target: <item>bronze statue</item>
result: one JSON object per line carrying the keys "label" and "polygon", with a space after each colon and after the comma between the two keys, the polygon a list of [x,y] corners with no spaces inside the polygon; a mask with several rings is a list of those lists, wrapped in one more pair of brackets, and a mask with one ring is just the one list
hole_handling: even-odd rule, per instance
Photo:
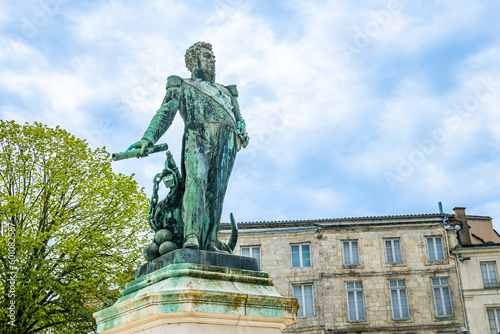
{"label": "bronze statue", "polygon": [[[187,49],[185,57],[186,66],[191,73],[191,78],[182,78],[178,76],[171,76],[167,78],[166,94],[162,104],[151,121],[141,140],[130,146],[128,150],[140,150],[138,155],[144,155],[169,128],[178,110],[185,124],[182,146],[181,168],[180,172],[168,152],[166,165],[164,171],[155,177],[156,188],[161,179],[172,189],[166,199],[159,203],[153,199],[149,218],[150,224],[157,233],[155,237],[156,246],[152,244],[146,248],[145,255],[148,260],[178,247],[217,251],[231,252],[236,242],[233,235],[229,246],[218,240],[218,229],[222,212],[224,198],[237,151],[247,146],[249,139],[237,100],[238,92],[235,85],[224,86],[215,82],[215,60],[211,44],[199,41]],[[235,220],[231,217],[232,225]],[[159,252],[155,247],[160,246]]]}

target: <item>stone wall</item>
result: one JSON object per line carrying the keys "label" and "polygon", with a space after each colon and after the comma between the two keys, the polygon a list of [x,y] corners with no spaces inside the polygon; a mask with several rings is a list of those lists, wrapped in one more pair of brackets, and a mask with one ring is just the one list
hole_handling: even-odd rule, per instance
{"label": "stone wall", "polygon": [[500,309],[500,287],[484,287],[480,265],[482,263],[494,263],[496,271],[497,281],[498,279],[498,270],[500,263],[500,244],[494,245],[487,245],[464,248],[458,248],[453,251],[454,254],[463,258],[470,258],[464,261],[459,261],[459,268],[462,280],[462,285],[468,321],[468,328],[470,333],[489,333],[488,316],[487,309]]}

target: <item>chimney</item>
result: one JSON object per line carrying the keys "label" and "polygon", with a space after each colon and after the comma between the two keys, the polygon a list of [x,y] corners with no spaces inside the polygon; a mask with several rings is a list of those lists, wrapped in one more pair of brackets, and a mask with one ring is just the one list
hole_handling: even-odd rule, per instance
{"label": "chimney", "polygon": [[456,220],[460,221],[462,224],[461,229],[458,233],[459,239],[461,245],[470,245],[472,244],[470,234],[469,226],[467,222],[467,218],[465,212],[465,207],[456,207],[454,208],[455,216]]}

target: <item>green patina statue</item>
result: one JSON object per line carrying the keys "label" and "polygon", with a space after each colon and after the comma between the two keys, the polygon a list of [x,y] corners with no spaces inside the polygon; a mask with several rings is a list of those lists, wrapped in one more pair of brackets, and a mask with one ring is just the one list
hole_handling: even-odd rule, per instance
{"label": "green patina statue", "polygon": [[[231,252],[235,247],[237,236],[236,224],[231,214],[232,234],[228,245],[218,240],[218,229],[222,212],[223,201],[237,152],[241,148],[247,146],[249,139],[237,100],[238,92],[235,85],[225,86],[215,83],[215,60],[211,43],[199,42],[188,48],[185,57],[185,63],[192,76],[186,79],[177,76],[168,76],[165,97],[161,106],[151,121],[141,140],[130,146],[128,151],[136,151],[138,156],[145,156],[149,152],[156,152],[153,146],[171,125],[178,110],[185,124],[182,146],[181,167],[179,171],[169,151],[164,170],[155,177],[153,195],[148,220],[150,225],[156,232],[154,242],[146,247],[144,254],[148,261],[179,247],[212,251]],[[161,181],[171,190],[165,199],[159,202],[157,196],[158,186]]]}

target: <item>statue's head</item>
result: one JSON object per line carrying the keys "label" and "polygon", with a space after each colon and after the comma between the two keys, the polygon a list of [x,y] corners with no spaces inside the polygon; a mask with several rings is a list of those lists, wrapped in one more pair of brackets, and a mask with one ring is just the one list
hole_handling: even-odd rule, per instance
{"label": "statue's head", "polygon": [[209,81],[214,81],[215,75],[215,57],[212,50],[212,46],[210,43],[202,42],[197,42],[190,47],[186,50],[185,59],[185,63],[188,70],[192,73],[192,77],[198,78]]}

